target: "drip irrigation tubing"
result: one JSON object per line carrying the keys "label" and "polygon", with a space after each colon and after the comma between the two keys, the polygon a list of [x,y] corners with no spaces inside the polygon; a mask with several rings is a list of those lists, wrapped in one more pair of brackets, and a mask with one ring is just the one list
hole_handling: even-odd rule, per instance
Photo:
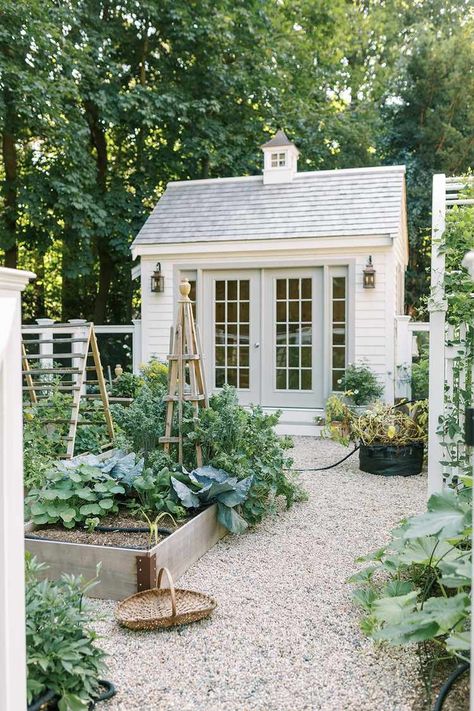
{"label": "drip irrigation tubing", "polygon": [[433,707],[433,711],[442,711],[443,706],[446,699],[452,687],[459,677],[470,668],[470,664],[467,662],[463,662],[453,671],[441,688],[437,698]]}

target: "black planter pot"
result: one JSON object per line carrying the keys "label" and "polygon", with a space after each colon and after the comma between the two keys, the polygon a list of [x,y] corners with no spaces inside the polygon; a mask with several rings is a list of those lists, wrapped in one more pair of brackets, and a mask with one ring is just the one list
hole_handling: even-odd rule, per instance
{"label": "black planter pot", "polygon": [[[40,697],[34,700],[31,704],[27,706],[27,711],[57,711],[58,696],[52,690],[46,692]],[[103,690],[101,694],[90,704],[89,708],[94,709],[96,702],[103,701],[112,698],[116,692],[115,686],[109,681],[103,680],[99,680],[100,685]]]}
{"label": "black planter pot", "polygon": [[424,447],[423,443],[416,443],[405,446],[375,445],[365,445],[361,444],[359,452],[359,466],[362,471],[383,476],[408,476],[420,474],[423,466],[423,459]]}

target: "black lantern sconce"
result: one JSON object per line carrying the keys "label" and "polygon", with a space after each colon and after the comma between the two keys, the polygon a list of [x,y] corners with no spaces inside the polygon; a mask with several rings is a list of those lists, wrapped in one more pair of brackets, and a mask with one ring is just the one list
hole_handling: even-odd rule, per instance
{"label": "black lantern sconce", "polygon": [[151,291],[154,293],[159,293],[164,292],[164,277],[161,273],[161,264],[158,262],[154,271],[151,277]]}
{"label": "black lantern sconce", "polygon": [[366,266],[363,271],[363,287],[366,289],[371,289],[375,288],[375,277],[376,271],[373,265],[371,256],[369,256]]}

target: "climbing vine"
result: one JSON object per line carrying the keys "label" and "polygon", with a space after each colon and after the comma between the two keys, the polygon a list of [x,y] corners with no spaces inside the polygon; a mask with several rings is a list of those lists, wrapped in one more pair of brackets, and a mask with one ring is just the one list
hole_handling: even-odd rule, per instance
{"label": "climbing vine", "polygon": [[[472,474],[471,455],[464,442],[464,416],[465,408],[473,403],[473,393],[472,372],[474,364],[474,284],[467,270],[461,264],[466,252],[474,249],[474,207],[470,205],[456,205],[448,212],[446,218],[446,227],[439,249],[445,256],[444,290],[447,307],[446,356],[448,360],[448,376],[444,384],[445,394],[445,410],[439,421],[438,433],[441,439],[444,453],[442,463],[446,479],[450,482],[456,483],[458,475]],[[465,194],[472,198],[472,189]]]}

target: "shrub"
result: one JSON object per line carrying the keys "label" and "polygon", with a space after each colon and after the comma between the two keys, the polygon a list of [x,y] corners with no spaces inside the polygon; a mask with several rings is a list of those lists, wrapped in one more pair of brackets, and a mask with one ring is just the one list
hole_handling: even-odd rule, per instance
{"label": "shrub", "polygon": [[92,618],[88,602],[82,597],[90,587],[79,578],[65,575],[59,581],[39,580],[37,575],[46,567],[27,555],[26,560],[26,635],[27,657],[27,694],[29,703],[50,689],[60,697],[58,711],[87,711],[90,703],[99,692],[98,680],[105,670],[104,653],[96,644],[97,635],[90,627]]}
{"label": "shrub", "polygon": [[137,395],[144,382],[143,378],[132,373],[125,372],[114,380],[112,387],[111,394],[114,397],[135,398]]}
{"label": "shrub", "polygon": [[352,400],[355,405],[366,405],[381,397],[383,393],[383,387],[378,382],[375,373],[363,362],[358,364],[349,364],[346,369],[344,376],[338,381],[348,397]]}
{"label": "shrub", "polygon": [[156,358],[151,358],[148,364],[142,366],[140,372],[145,383],[151,390],[153,392],[160,394],[163,390],[167,388],[168,382],[168,367],[166,363],[164,363]]}
{"label": "shrub", "polygon": [[413,400],[422,400],[428,398],[429,384],[429,361],[428,354],[425,352],[421,354],[419,361],[412,364],[411,389]]}

